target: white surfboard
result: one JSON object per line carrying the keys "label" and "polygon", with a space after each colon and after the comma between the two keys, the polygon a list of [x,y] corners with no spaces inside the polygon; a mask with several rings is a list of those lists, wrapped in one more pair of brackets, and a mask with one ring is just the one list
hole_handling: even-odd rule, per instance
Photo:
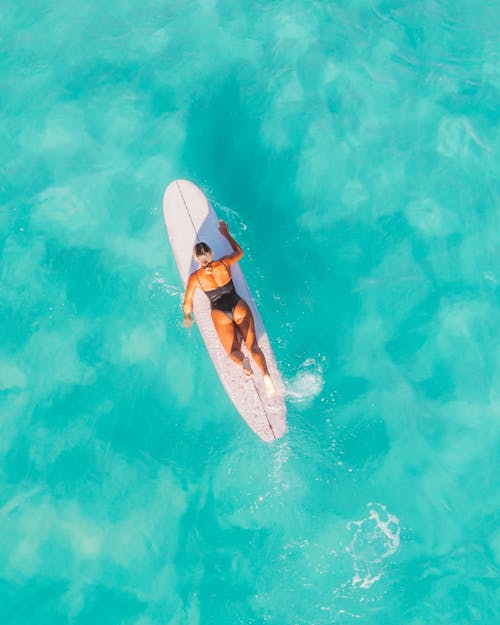
{"label": "white surfboard", "polygon": [[[196,289],[193,301],[193,314],[210,356],[225,389],[240,414],[253,431],[265,441],[270,442],[284,435],[286,431],[286,411],[284,386],[263,324],[238,263],[231,266],[233,282],[237,292],[249,305],[253,313],[258,343],[264,353],[276,390],[269,398],[265,391],[261,373],[251,358],[254,375],[250,378],[245,375],[240,366],[234,363],[226,353],[216,333],[211,317],[210,302],[201,289]],[[216,259],[230,253],[232,249],[227,241],[218,230],[219,219],[202,191],[191,182],[177,179],[166,188],[163,201],[163,211],[169,239],[184,287],[191,273],[198,267],[192,256],[193,248],[197,242],[204,241],[210,245]],[[243,343],[242,349],[248,355]]]}

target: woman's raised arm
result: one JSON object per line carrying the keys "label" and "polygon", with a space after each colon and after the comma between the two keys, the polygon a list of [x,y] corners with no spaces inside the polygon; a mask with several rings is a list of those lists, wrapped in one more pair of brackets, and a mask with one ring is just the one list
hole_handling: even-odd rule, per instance
{"label": "woman's raised arm", "polygon": [[243,257],[244,253],[241,247],[231,235],[229,232],[228,224],[223,221],[219,221],[219,230],[223,236],[227,239],[231,246],[234,251],[230,254],[225,256],[220,260],[223,260],[226,264],[230,265],[237,262]]}

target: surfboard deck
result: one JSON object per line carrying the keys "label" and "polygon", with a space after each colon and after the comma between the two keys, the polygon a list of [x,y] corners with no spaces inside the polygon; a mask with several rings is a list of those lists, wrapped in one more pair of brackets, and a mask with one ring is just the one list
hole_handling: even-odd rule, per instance
{"label": "surfboard deck", "polygon": [[[286,417],[285,390],[267,334],[239,264],[231,265],[233,282],[238,293],[248,304],[253,313],[258,344],[264,353],[276,390],[272,396],[266,396],[262,375],[250,356],[254,375],[250,378],[245,375],[240,366],[234,363],[226,353],[216,333],[211,317],[210,304],[207,297],[200,289],[196,289],[193,301],[193,314],[203,340],[225,390],[241,416],[255,433],[264,441],[270,442],[283,436],[286,431]],[[169,239],[181,278],[185,287],[191,273],[198,267],[192,256],[193,247],[199,241],[205,241],[211,246],[215,259],[232,252],[230,245],[218,230],[219,219],[203,192],[194,184],[186,180],[174,180],[165,190],[163,201],[163,213]],[[249,355],[243,343],[242,350]]]}

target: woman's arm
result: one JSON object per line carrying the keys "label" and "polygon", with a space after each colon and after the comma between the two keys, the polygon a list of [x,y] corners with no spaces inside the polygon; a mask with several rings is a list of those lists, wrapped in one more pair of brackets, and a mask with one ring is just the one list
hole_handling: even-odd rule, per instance
{"label": "woman's arm", "polygon": [[192,326],[193,320],[191,316],[192,312],[192,304],[194,293],[198,285],[194,275],[196,274],[192,273],[188,281],[185,293],[183,306],[184,318],[183,323],[184,327],[188,328]]}
{"label": "woman's arm", "polygon": [[243,257],[244,253],[241,247],[230,234],[228,226],[224,221],[219,221],[219,230],[223,236],[227,239],[233,249],[233,253],[223,257],[221,260],[225,261],[229,265],[237,262]]}

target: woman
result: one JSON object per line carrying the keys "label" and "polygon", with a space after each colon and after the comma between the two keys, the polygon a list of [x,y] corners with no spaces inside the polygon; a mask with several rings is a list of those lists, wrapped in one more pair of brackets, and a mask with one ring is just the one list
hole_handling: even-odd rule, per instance
{"label": "woman", "polygon": [[219,221],[219,230],[231,245],[233,252],[217,260],[213,260],[213,254],[211,249],[205,242],[196,243],[193,252],[194,257],[201,267],[192,273],[187,284],[184,301],[184,327],[192,327],[192,300],[197,287],[201,288],[208,296],[211,306],[211,315],[215,328],[225,350],[232,360],[242,368],[244,373],[250,377],[253,373],[249,359],[242,353],[238,332],[242,337],[256,364],[263,374],[265,387],[267,394],[273,394],[275,389],[269,373],[264,355],[257,343],[253,315],[247,303],[237,294],[232,281],[230,266],[240,260],[243,256],[243,250],[230,234],[228,226],[225,222]]}

